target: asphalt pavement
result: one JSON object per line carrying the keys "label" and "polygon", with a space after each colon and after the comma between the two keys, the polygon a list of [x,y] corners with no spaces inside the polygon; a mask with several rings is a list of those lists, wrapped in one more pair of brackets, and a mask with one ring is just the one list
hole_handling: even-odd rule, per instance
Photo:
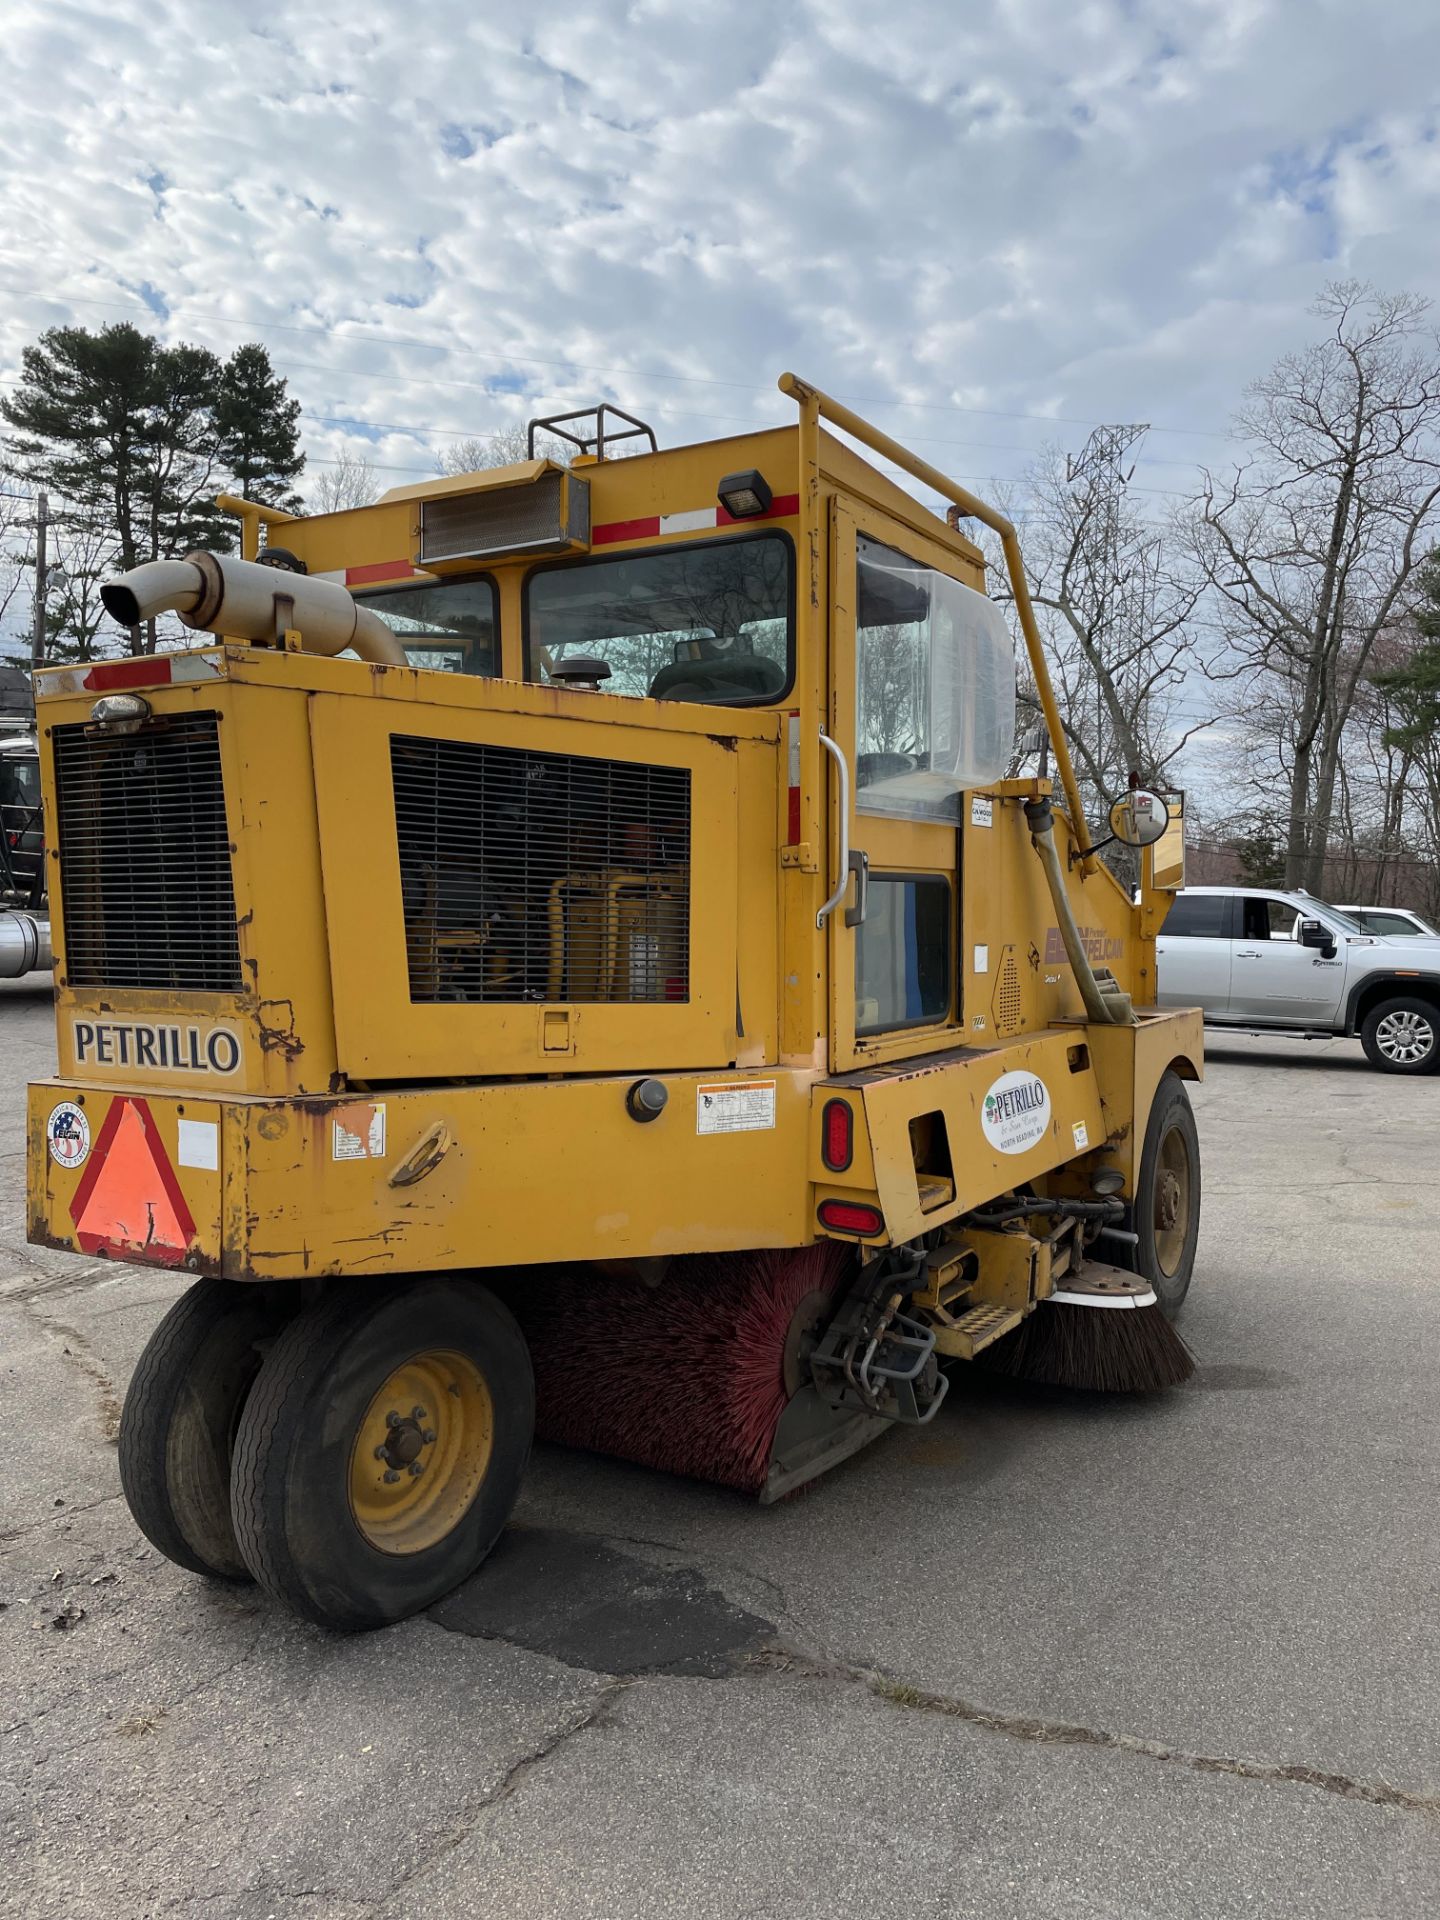
{"label": "asphalt pavement", "polygon": [[1194,1383],[1156,1402],[1096,1401],[963,1375],[931,1429],[890,1434],[800,1498],[765,1511],[723,1491],[549,1448],[538,1452],[510,1534],[478,1576],[425,1617],[368,1637],[332,1637],[290,1619],[250,1587],[209,1585],[170,1566],[139,1537],[119,1495],[114,1439],[122,1391],[145,1338],[179,1289],[169,1278],[27,1247],[23,1227],[23,1085],[53,1068],[52,1009],[44,981],[0,984],[0,1914],[32,1920],[188,1916],[557,1920],[971,1915],[1000,1920],[1224,1920],[1237,1915],[1376,1920],[1440,1912],[1440,1610],[1437,1600],[1437,1380],[1440,1376],[1440,1083],[1376,1075],[1353,1043],[1212,1039],[1208,1082],[1196,1091],[1205,1187],[1198,1274],[1181,1327],[1200,1360]]}

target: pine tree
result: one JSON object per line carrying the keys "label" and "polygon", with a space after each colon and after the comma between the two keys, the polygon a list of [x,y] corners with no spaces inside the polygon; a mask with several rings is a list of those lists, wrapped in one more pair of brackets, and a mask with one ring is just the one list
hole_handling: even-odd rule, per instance
{"label": "pine tree", "polygon": [[241,497],[296,512],[303,505],[293,486],[306,463],[299,442],[300,403],[288,397],[286,380],[274,373],[267,351],[260,344],[250,343],[238,347],[222,370],[215,413],[221,464]]}
{"label": "pine tree", "polygon": [[1431,749],[1440,733],[1440,550],[1429,559],[1421,574],[1412,620],[1421,640],[1402,665],[1372,675],[1373,683],[1389,696],[1400,723],[1384,732],[1384,745],[1416,753]]}
{"label": "pine tree", "polygon": [[[127,570],[149,559],[177,556],[198,548],[229,552],[235,541],[235,523],[216,509],[214,496],[230,485],[249,497],[285,506],[299,505],[289,485],[304,464],[297,432],[298,411],[259,345],[242,345],[225,364],[209,350],[184,343],[169,348],[127,323],[92,331],[82,327],[51,328],[23,352],[21,387],[0,406],[0,413],[18,432],[12,449],[27,478],[85,521],[104,530],[103,570]],[[83,623],[74,638],[84,657],[93,642]],[[131,635],[132,648],[144,644],[138,631]],[[154,646],[154,622],[145,637]]]}

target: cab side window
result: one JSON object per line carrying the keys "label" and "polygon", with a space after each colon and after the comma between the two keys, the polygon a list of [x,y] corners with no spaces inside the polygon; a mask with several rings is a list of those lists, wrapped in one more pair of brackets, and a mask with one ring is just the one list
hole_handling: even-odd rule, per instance
{"label": "cab side window", "polygon": [[1229,919],[1230,899],[1224,895],[1198,895],[1181,893],[1175,897],[1160,930],[1162,937],[1229,938]]}
{"label": "cab side window", "polygon": [[1299,917],[1298,909],[1290,903],[1271,898],[1246,898],[1243,902],[1243,922],[1241,938],[1251,941],[1272,940],[1293,940],[1296,921]]}

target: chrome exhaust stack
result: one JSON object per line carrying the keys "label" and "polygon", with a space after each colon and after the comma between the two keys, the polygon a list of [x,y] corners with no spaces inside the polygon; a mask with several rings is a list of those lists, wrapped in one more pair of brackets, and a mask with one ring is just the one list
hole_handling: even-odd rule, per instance
{"label": "chrome exhaust stack", "polygon": [[48,971],[54,966],[49,922],[25,911],[0,911],[0,979],[15,979],[35,971]]}
{"label": "chrome exhaust stack", "polygon": [[199,550],[178,561],[156,561],[143,564],[101,587],[101,598],[110,615],[129,628],[164,612],[175,612],[186,627],[240,640],[273,643],[287,628],[299,631],[304,651],[331,657],[351,647],[363,660],[386,665],[407,665],[404,648],[384,621],[370,609],[359,606],[343,585],[236,558]]}

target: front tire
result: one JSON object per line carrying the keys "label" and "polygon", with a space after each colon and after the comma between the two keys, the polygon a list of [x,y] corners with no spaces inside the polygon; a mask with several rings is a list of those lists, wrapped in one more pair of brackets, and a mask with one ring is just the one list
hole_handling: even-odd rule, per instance
{"label": "front tire", "polygon": [[261,1366],[264,1345],[275,1334],[282,1316],[271,1291],[259,1285],[211,1279],[194,1284],[166,1313],[144,1348],[125,1397],[118,1440],[119,1469],[125,1497],[136,1524],[157,1549],[176,1564],[207,1577],[242,1581],[250,1577],[235,1536],[230,1509],[231,1457],[242,1410]]}
{"label": "front tire", "polygon": [[1199,1228],[1201,1185],[1198,1133],[1186,1087],[1176,1074],[1168,1070],[1159,1081],[1148,1119],[1136,1191],[1126,1224],[1138,1237],[1138,1244],[1130,1249],[1126,1264],[1152,1286],[1165,1317],[1175,1319],[1191,1285]]}
{"label": "front tire", "polygon": [[489,1553],[509,1517],[529,1453],[534,1421],[534,1390],[528,1351],[515,1321],[494,1295],[477,1283],[436,1278],[370,1286],[343,1284],[295,1319],[276,1341],[247,1402],[237,1439],[230,1491],[240,1552],[257,1581],[296,1612],[321,1626],[350,1631],[378,1627],[419,1612],[467,1577]]}
{"label": "front tire", "polygon": [[1398,996],[1378,1003],[1366,1016],[1361,1029],[1362,1046],[1371,1065],[1384,1072],[1409,1075],[1433,1074],[1440,1065],[1440,1017],[1429,1002],[1410,996]]}

